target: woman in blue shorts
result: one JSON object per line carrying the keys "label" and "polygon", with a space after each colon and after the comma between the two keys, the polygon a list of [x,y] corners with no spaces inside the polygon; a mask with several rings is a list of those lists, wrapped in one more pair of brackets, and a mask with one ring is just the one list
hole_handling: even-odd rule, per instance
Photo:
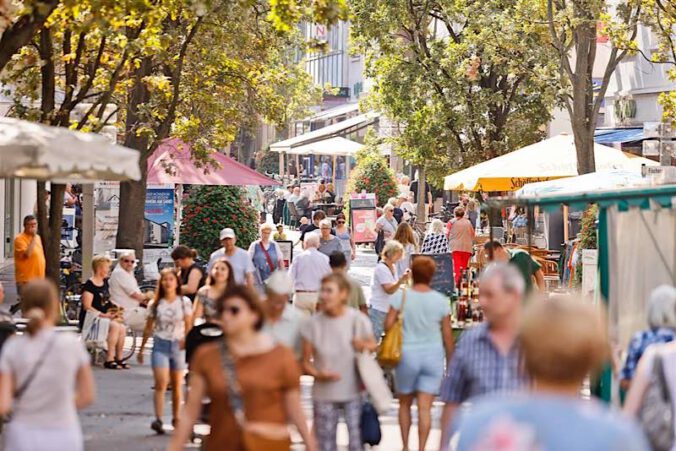
{"label": "woman in blue shorts", "polygon": [[173,419],[172,423],[175,428],[182,400],[182,385],[185,368],[185,337],[192,324],[192,305],[189,299],[181,295],[180,289],[181,285],[177,273],[172,269],[165,269],[161,273],[154,301],[150,306],[150,313],[147,321],[141,346],[138,355],[138,360],[141,365],[144,358],[143,351],[151,333],[153,337],[153,345],[151,357],[151,365],[154,377],[154,405],[156,418],[151,424],[151,429],[160,434],[164,433],[162,418],[164,411],[164,397],[170,380],[172,385],[172,407]]}
{"label": "woman in blue shorts", "polygon": [[385,323],[385,330],[391,328],[400,312],[403,314],[403,341],[401,361],[395,370],[395,381],[399,402],[399,420],[404,450],[408,450],[408,441],[411,424],[411,406],[415,399],[417,403],[418,415],[419,450],[424,450],[431,426],[431,408],[434,397],[438,394],[444,370],[444,359],[452,354],[453,342],[450,320],[450,307],[448,299],[429,286],[436,270],[435,261],[428,257],[418,257],[411,263],[411,272],[413,285],[409,290],[400,291],[393,296]]}

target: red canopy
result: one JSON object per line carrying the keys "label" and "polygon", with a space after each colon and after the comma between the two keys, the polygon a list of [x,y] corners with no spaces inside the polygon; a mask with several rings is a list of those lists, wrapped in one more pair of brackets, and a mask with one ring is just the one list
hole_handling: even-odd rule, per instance
{"label": "red canopy", "polygon": [[213,166],[196,167],[191,156],[190,145],[185,143],[178,139],[168,139],[161,144],[147,162],[148,167],[147,184],[186,184],[209,185],[235,185],[239,186],[252,185],[280,185],[281,183],[265,176],[221,153],[215,153],[210,156],[217,164]]}

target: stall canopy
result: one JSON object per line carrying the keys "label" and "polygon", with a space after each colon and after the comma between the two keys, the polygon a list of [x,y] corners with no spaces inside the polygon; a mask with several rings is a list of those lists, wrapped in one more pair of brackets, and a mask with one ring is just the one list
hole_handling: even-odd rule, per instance
{"label": "stall canopy", "polygon": [[306,155],[312,154],[319,155],[354,156],[363,146],[362,144],[340,137],[334,137],[328,139],[309,144],[303,145],[292,149],[287,153],[291,154]]}
{"label": "stall canopy", "polygon": [[[526,184],[568,177],[578,176],[576,152],[573,136],[563,134],[492,159],[445,177],[444,190],[491,191],[515,191]],[[594,149],[597,172],[624,170],[639,173],[642,165],[657,166],[656,162],[605,146],[595,144]]]}
{"label": "stall canopy", "polygon": [[278,181],[271,179],[220,153],[213,153],[211,157],[217,166],[209,166],[197,167],[191,156],[190,146],[177,139],[171,139],[162,143],[148,160],[148,169],[147,184],[185,184],[208,185],[236,185],[240,186],[253,185],[281,185]]}
{"label": "stall canopy", "polygon": [[580,176],[526,184],[525,186],[514,193],[517,198],[525,197],[558,194],[557,195],[585,192],[589,193],[593,192],[646,185],[648,182],[646,178],[642,176],[640,172],[634,171],[613,171],[609,172],[598,172],[587,174]]}
{"label": "stall canopy", "polygon": [[594,139],[597,144],[617,144],[638,141],[645,139],[643,128],[616,128],[614,129],[596,129]]}
{"label": "stall canopy", "polygon": [[350,133],[351,131],[360,129],[374,122],[380,114],[369,112],[304,134],[285,140],[275,143],[270,146],[270,150],[276,152],[283,152],[290,153],[294,148],[319,141],[329,138]]}

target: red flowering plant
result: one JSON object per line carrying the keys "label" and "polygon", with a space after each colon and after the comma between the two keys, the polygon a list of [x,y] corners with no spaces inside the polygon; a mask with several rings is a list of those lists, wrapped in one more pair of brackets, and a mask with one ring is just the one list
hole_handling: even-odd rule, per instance
{"label": "red flowering plant", "polygon": [[364,149],[358,153],[356,167],[352,170],[348,181],[347,188],[347,193],[361,193],[363,190],[367,193],[375,193],[377,200],[377,206],[381,207],[385,205],[391,197],[396,197],[398,193],[398,189],[393,171],[389,168],[386,159],[381,155],[377,146],[366,145]]}
{"label": "red flowering plant", "polygon": [[246,249],[258,236],[258,224],[259,220],[257,212],[247,199],[242,188],[234,186],[203,186],[193,185],[183,198],[183,216],[180,231],[181,243],[195,249],[202,258],[207,259],[212,252],[220,247],[219,236],[221,230],[227,227],[232,228],[237,236],[237,246],[241,247]]}

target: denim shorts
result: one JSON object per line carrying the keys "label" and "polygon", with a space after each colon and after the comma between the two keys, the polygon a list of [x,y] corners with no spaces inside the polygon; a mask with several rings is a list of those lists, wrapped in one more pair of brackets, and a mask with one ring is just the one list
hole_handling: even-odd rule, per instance
{"label": "denim shorts", "polygon": [[172,371],[184,370],[186,368],[185,355],[185,350],[180,349],[180,345],[178,340],[166,340],[155,336],[151,357],[151,368],[168,368]]}
{"label": "denim shorts", "polygon": [[443,375],[445,357],[442,345],[419,348],[407,349],[405,346],[402,350],[402,356],[400,362],[395,370],[395,380],[397,393],[406,395],[421,392],[436,395],[438,395]]}

